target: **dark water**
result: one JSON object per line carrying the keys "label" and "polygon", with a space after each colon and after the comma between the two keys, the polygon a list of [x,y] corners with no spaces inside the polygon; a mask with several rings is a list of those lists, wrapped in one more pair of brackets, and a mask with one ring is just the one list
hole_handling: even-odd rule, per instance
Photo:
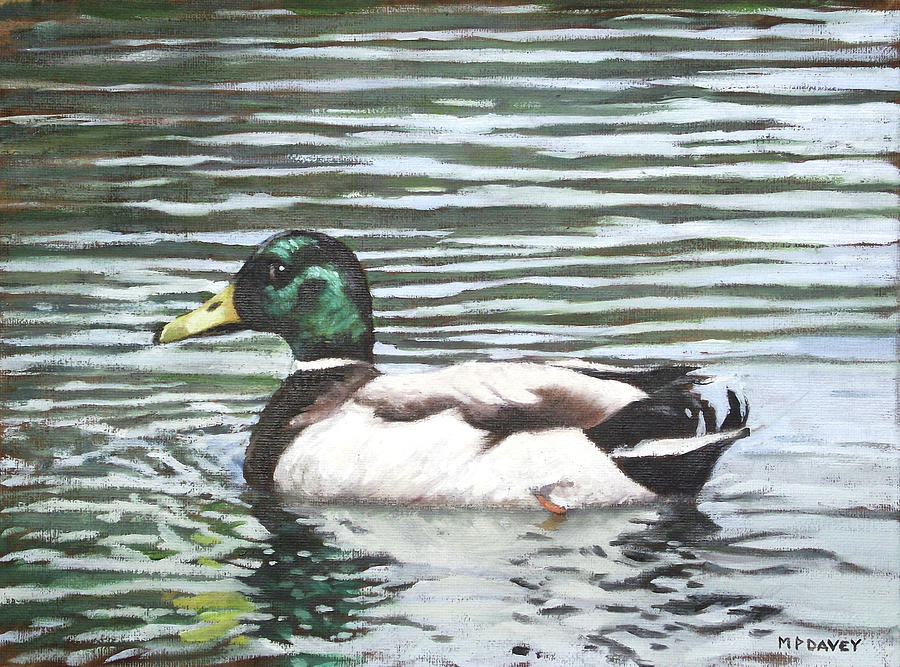
{"label": "dark water", "polygon": [[[644,12],[548,11],[537,6],[396,8],[330,16],[147,4],[146,19],[128,19],[128,3],[68,4],[61,15],[19,4],[3,5],[0,117],[4,258],[0,660],[12,664],[229,663],[491,664],[898,664],[898,471],[895,381],[897,206],[897,13],[805,10]],[[753,434],[726,453],[697,503],[571,512],[563,521],[535,512],[280,505],[247,492],[239,472],[249,427],[289,366],[287,347],[259,333],[152,348],[151,329],[218,290],[255,244],[279,229],[326,230],[355,248],[369,272],[377,313],[379,363],[388,372],[405,372],[463,360],[572,355],[614,361],[691,361],[741,378],[751,395]],[[855,653],[832,654],[779,646],[778,637],[861,640]]]}

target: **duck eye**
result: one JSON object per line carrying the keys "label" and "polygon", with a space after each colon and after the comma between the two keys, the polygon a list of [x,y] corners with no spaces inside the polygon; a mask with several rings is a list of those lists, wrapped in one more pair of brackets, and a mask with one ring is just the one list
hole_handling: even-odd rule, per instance
{"label": "duck eye", "polygon": [[290,276],[286,266],[280,262],[274,262],[270,264],[269,263],[268,272],[269,283],[278,289],[282,288],[290,282]]}

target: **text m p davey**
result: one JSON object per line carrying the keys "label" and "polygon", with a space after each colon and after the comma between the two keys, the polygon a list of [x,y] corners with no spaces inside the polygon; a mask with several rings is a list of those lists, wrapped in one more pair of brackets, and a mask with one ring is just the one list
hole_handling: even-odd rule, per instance
{"label": "text m p davey", "polygon": [[793,637],[786,637],[778,636],[778,648],[799,651],[804,650],[816,652],[818,651],[833,652],[856,652],[859,645],[863,639],[823,639],[819,640],[812,638],[802,638],[798,636]]}

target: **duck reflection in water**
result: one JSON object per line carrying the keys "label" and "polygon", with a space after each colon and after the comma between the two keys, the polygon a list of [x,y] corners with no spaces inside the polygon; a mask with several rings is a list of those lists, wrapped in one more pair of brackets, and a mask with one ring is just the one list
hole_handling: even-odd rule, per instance
{"label": "duck reflection in water", "polygon": [[270,536],[259,552],[250,554],[262,563],[246,581],[256,591],[257,603],[272,619],[260,622],[259,636],[278,642],[288,642],[294,636],[309,636],[332,640],[351,638],[361,630],[354,625],[355,615],[366,608],[383,600],[385,595],[372,588],[382,582],[365,577],[365,573],[371,569],[388,564],[391,558],[378,554],[350,553],[335,545],[333,536],[308,517],[287,511],[269,499],[253,493],[251,512],[268,531]]}
{"label": "duck reflection in water", "polygon": [[[405,508],[371,505],[279,505],[277,498],[256,496],[252,511],[272,535],[260,557],[262,564],[247,582],[257,590],[260,608],[273,616],[261,624],[260,635],[283,643],[297,637],[346,641],[347,650],[356,652],[387,645],[396,634],[424,633],[430,642],[451,641],[476,629],[510,640],[511,648],[525,646],[535,624],[587,615],[594,629],[583,633],[584,648],[629,656],[631,649],[618,636],[621,632],[663,638],[688,617],[692,627],[715,627],[707,612],[728,610],[733,623],[743,624],[779,612],[745,607],[750,598],[722,593],[702,594],[697,577],[717,568],[704,559],[711,550],[726,548],[718,525],[691,502],[571,512],[565,517],[544,517],[527,510],[480,511],[448,508]],[[663,617],[674,618],[676,624],[662,622]]]}

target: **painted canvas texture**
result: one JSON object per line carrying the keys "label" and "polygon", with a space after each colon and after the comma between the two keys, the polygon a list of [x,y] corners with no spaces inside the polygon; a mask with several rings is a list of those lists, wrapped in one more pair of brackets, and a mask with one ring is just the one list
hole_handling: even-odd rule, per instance
{"label": "painted canvas texture", "polygon": [[0,141],[2,312],[0,488],[0,663],[12,665],[900,665],[900,549],[896,399],[898,52],[900,11],[894,2],[525,2],[77,1],[0,3]]}

